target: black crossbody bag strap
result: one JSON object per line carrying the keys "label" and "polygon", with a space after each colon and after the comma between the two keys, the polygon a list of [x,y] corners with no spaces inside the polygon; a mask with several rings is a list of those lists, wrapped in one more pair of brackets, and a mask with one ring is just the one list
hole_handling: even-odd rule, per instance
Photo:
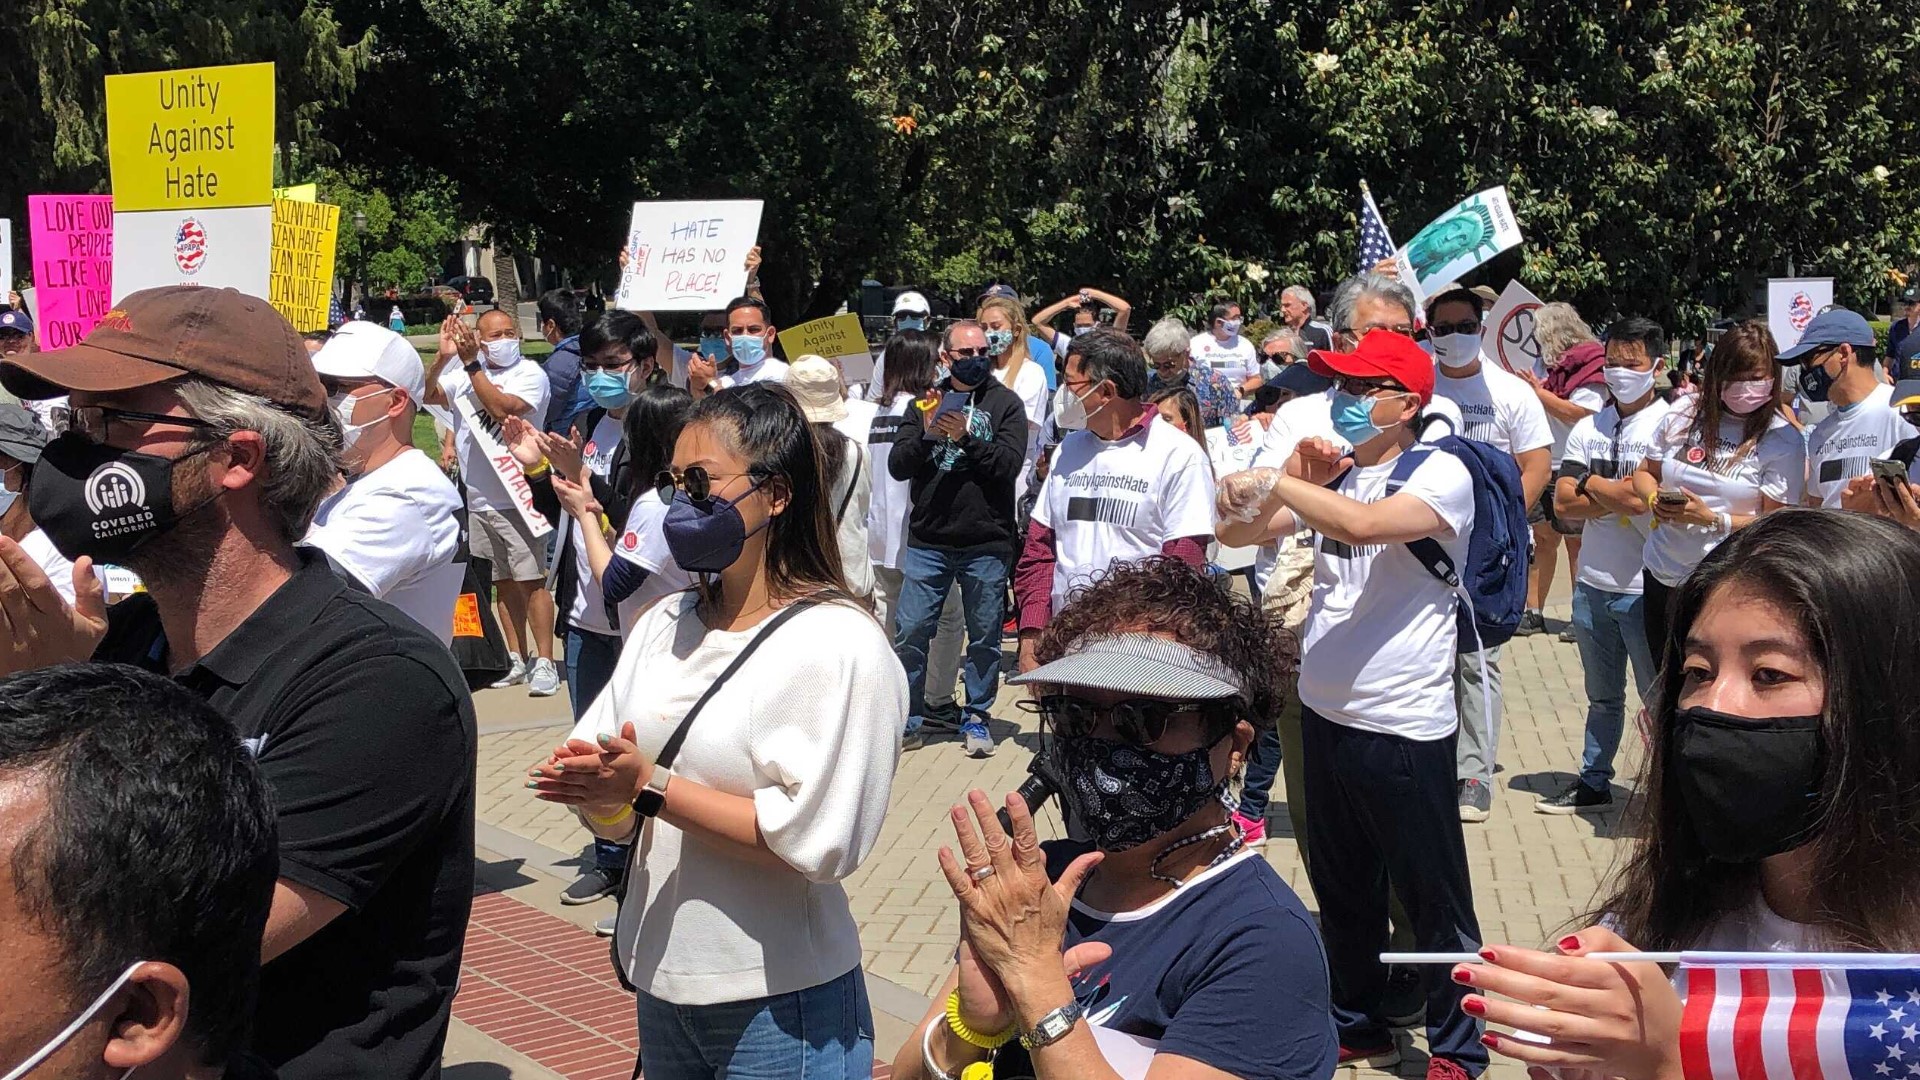
{"label": "black crossbody bag strap", "polygon": [[817,605],[819,600],[805,599],[793,603],[777,614],[754,636],[721,674],[717,677],[689,710],[674,732],[663,746],[654,764],[659,767],[670,767],[689,732],[691,724],[709,701],[745,663],[766,639],[783,624],[803,611]]}

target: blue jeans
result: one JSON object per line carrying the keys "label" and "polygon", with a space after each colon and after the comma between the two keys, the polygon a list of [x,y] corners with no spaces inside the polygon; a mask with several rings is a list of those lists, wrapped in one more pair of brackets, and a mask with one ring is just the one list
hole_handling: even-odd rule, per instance
{"label": "blue jeans", "polygon": [[[621,638],[582,630],[569,626],[565,634],[565,664],[567,685],[573,717],[577,722],[610,679],[618,662],[621,646]],[[628,862],[628,847],[597,839],[594,843],[595,865],[602,870],[617,873],[623,872]]]}
{"label": "blue jeans", "polygon": [[643,1074],[650,1080],[831,1080],[868,1080],[874,1067],[874,1024],[861,969],[857,966],[841,977],[805,990],[743,1001],[692,1006],[672,1005],[640,991],[636,995]]}
{"label": "blue jeans", "polygon": [[1585,724],[1585,737],[1580,782],[1595,790],[1606,791],[1614,774],[1613,763],[1622,735],[1624,721],[1626,668],[1630,661],[1637,691],[1644,701],[1656,672],[1645,625],[1642,595],[1607,592],[1585,583],[1576,583],[1572,603],[1574,632],[1582,660],[1586,695],[1590,699]]}
{"label": "blue jeans", "polygon": [[902,583],[896,614],[895,650],[906,672],[910,693],[909,733],[917,730],[926,711],[925,679],[928,665],[928,648],[938,626],[941,610],[956,579],[960,588],[967,641],[962,674],[967,695],[966,710],[984,719],[996,698],[1002,661],[1001,636],[1009,562],[1008,552],[995,548],[953,552],[908,546],[901,561]]}

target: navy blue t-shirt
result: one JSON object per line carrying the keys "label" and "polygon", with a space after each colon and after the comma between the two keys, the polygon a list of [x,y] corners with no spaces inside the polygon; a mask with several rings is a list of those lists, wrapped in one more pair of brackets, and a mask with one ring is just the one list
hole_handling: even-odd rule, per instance
{"label": "navy blue t-shirt", "polygon": [[[1156,1053],[1177,1054],[1246,1080],[1316,1080],[1333,1075],[1339,1050],[1331,1016],[1326,959],[1316,924],[1291,888],[1258,853],[1246,853],[1200,875],[1149,908],[1113,916],[1074,902],[1063,948],[1091,940],[1110,944],[1112,957],[1078,974],[1073,985],[1091,1026],[1129,1035]],[[1051,878],[1091,847],[1068,840],[1044,844]],[[1111,1064],[1115,1055],[1104,1044],[1112,1036],[1098,1033]]]}

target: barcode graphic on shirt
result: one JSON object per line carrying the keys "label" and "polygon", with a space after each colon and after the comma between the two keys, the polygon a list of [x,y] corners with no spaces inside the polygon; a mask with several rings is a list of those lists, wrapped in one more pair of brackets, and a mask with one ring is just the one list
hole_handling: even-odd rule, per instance
{"label": "barcode graphic on shirt", "polygon": [[1610,459],[1596,458],[1591,463],[1590,471],[1596,478],[1617,479],[1631,475],[1637,468],[1640,462],[1639,458],[1628,458],[1623,461]]}
{"label": "barcode graphic on shirt", "polygon": [[1828,483],[1868,474],[1871,469],[1871,458],[1859,457],[1828,459],[1820,464],[1819,483]]}
{"label": "barcode graphic on shirt", "polygon": [[869,445],[888,445],[897,441],[899,430],[902,425],[903,417],[883,415],[875,418],[871,425],[868,440]]}
{"label": "barcode graphic on shirt", "polygon": [[1384,545],[1365,545],[1356,547],[1323,534],[1320,541],[1320,551],[1332,558],[1347,560],[1363,557],[1372,557],[1384,550]]}
{"label": "barcode graphic on shirt", "polygon": [[1497,423],[1492,421],[1480,422],[1468,421],[1464,437],[1478,441],[1487,442],[1493,442],[1498,433]]}
{"label": "barcode graphic on shirt", "polygon": [[1072,497],[1068,499],[1067,520],[1098,522],[1131,528],[1135,520],[1138,504],[1123,500],[1100,497]]}

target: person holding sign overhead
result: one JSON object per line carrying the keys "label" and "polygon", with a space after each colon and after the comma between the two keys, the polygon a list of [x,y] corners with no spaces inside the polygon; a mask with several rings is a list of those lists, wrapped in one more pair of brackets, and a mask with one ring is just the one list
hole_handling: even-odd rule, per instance
{"label": "person holding sign overhead", "polygon": [[[526,483],[509,455],[491,458],[474,429],[478,425],[497,446],[500,424],[508,415],[544,418],[552,390],[541,366],[524,358],[515,318],[498,308],[483,313],[471,329],[456,315],[442,323],[439,353],[426,378],[426,403],[450,413],[462,479],[467,489],[471,553],[491,562],[512,667],[494,689],[529,682],[529,695],[543,698],[559,692],[559,676],[553,660],[554,602],[546,586],[547,548],[509,489],[509,482]],[[447,366],[457,356],[459,369]]]}

